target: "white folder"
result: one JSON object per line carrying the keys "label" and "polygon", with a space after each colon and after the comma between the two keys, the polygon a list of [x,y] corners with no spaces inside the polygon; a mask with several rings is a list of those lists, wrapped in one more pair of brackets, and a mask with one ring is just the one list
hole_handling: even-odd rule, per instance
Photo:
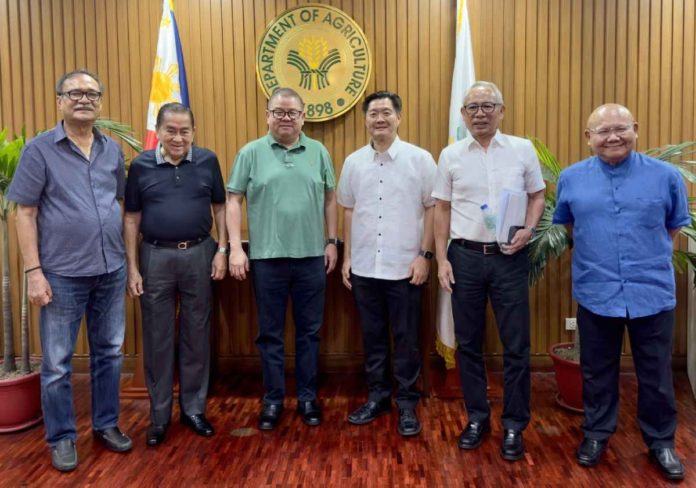
{"label": "white folder", "polygon": [[513,227],[524,227],[526,216],[528,197],[526,192],[507,189],[503,189],[500,196],[499,208],[496,226],[496,239],[498,243],[509,243],[514,233],[511,235],[509,230]]}

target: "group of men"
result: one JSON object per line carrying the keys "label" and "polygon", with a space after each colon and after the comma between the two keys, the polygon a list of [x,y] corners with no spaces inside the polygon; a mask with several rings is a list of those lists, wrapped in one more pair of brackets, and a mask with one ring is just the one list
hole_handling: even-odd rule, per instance
{"label": "group of men", "polygon": [[[354,295],[363,334],[368,401],[347,416],[349,423],[362,426],[391,411],[394,382],[399,434],[410,437],[422,432],[416,409],[420,396],[416,383],[422,365],[418,339],[421,293],[435,255],[440,286],[451,293],[461,381],[468,421],[457,442],[461,449],[477,449],[491,428],[483,350],[486,303],[491,300],[504,351],[501,457],[514,462],[524,456],[523,432],[530,420],[530,324],[527,247],[543,212],[545,184],[532,143],[498,131],[506,109],[501,92],[492,82],[477,82],[466,92],[461,111],[469,136],[443,149],[437,166],[430,153],[398,138],[403,103],[397,94],[381,90],[366,96],[362,106],[370,142],[346,158],[338,184],[327,148],[302,133],[305,115],[302,97],[289,87],[276,90],[267,102],[268,134],[241,148],[225,186],[216,154],[193,144],[195,125],[192,110],[178,103],[163,104],[157,117],[158,147],[134,158],[126,178],[123,154],[116,143],[94,128],[105,89],[95,75],[82,69],[65,74],[56,85],[59,125],[27,142],[8,196],[18,204],[17,227],[31,303],[41,307],[42,397],[47,438],[54,468],[67,472],[78,465],[70,363],[81,320],[85,315],[90,348],[93,436],[107,448],[121,453],[132,449],[132,440],[118,428],[121,350],[124,334],[124,291],[139,298],[142,310],[145,377],[151,401],[146,443],[153,447],[163,442],[171,419],[177,311],[181,421],[202,437],[215,432],[205,413],[209,377],[212,282],[229,274],[240,281],[251,274],[258,314],[257,344],[262,360],[264,394],[257,427],[271,431],[281,421],[285,399],[284,334],[286,309],[290,298],[296,334],[297,412],[305,424],[316,427],[323,420],[316,387],[320,328],[323,321],[326,277],[336,266],[338,256],[337,203],[343,207],[343,283]],[[668,479],[683,478],[683,466],[674,451],[676,414],[670,362],[675,301],[671,238],[689,221],[685,184],[670,166],[634,151],[637,125],[627,108],[609,103],[591,113],[585,134],[594,156],[565,170],[560,177],[554,222],[567,225],[574,238],[573,283],[581,341],[585,407],[584,438],[575,456],[583,467],[597,464],[617,423],[619,363],[624,326],[628,328],[639,384],[638,419],[649,452]],[[498,243],[480,208],[484,203],[495,213],[503,189],[527,193],[526,223],[507,242]],[[242,204],[246,197],[249,253],[242,246]],[[217,241],[209,235],[214,221]]]}

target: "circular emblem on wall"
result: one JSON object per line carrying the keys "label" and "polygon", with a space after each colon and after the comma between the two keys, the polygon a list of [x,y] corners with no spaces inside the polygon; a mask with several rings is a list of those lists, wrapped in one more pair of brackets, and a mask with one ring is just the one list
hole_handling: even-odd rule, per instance
{"label": "circular emblem on wall", "polygon": [[256,60],[256,72],[258,81],[267,98],[279,87],[288,87],[298,91],[305,103],[306,120],[312,122],[325,121],[342,115],[354,106],[365,91],[372,69],[371,53],[365,36],[359,25],[344,12],[331,6],[318,4],[305,4],[286,11],[271,22],[259,43]]}

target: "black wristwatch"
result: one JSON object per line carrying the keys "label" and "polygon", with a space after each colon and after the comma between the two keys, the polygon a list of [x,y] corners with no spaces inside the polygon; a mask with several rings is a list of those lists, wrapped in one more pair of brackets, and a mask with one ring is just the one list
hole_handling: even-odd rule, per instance
{"label": "black wristwatch", "polygon": [[423,257],[428,260],[431,260],[433,257],[433,253],[429,251],[425,250],[420,250],[418,254],[418,255]]}
{"label": "black wristwatch", "polygon": [[326,245],[331,244],[335,245],[337,246],[339,241],[338,238],[328,238],[326,241]]}

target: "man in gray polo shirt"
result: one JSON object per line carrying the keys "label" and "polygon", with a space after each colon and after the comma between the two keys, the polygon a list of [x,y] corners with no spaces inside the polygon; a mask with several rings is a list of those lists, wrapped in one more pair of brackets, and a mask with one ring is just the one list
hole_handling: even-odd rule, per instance
{"label": "man in gray polo shirt", "polygon": [[70,471],[76,468],[78,460],[75,445],[77,435],[71,383],[71,360],[82,317],[86,317],[89,344],[92,387],[92,424],[94,437],[108,449],[117,452],[130,451],[133,442],[118,429],[119,403],[119,383],[122,359],[121,348],[124,339],[126,270],[119,200],[123,198],[125,181],[124,156],[117,143],[94,128],[94,123],[100,113],[103,86],[96,76],[83,69],[62,75],[56,86],[58,111],[63,119],[57,126],[28,142],[21,155],[20,162],[9,190],[8,198],[17,203],[17,234],[27,277],[30,303],[40,307],[40,334],[43,355],[41,373],[42,402],[47,441],[51,449],[53,467],[61,471]]}

